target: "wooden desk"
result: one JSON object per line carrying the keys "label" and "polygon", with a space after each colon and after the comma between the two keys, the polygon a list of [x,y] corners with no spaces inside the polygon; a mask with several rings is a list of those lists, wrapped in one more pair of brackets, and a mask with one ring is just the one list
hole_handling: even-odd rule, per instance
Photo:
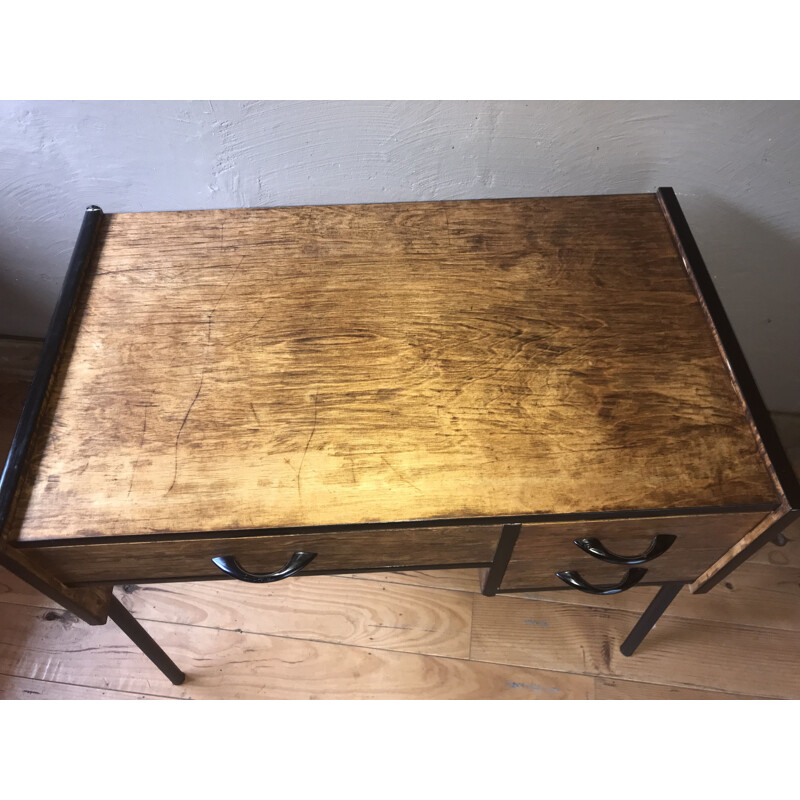
{"label": "wooden desk", "polygon": [[622,651],[631,654],[682,584],[705,592],[797,515],[798,488],[673,193],[639,195],[107,215],[89,208],[0,487],[2,563],[91,624],[102,624],[109,613],[176,682],[183,676],[111,596],[113,584],[226,578],[268,582],[293,575],[484,566],[484,593],[553,589],[616,593],[640,582],[663,586]]}

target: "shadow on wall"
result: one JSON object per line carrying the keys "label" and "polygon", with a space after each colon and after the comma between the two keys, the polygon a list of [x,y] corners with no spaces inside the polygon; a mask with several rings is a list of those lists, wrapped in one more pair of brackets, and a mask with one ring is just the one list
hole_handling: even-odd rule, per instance
{"label": "shadow on wall", "polygon": [[9,276],[10,272],[0,258],[0,319],[0,336],[22,336],[43,337],[46,331],[46,326],[53,309],[54,301],[51,297],[39,295],[21,288]]}
{"label": "shadow on wall", "polygon": [[774,411],[800,412],[800,320],[797,301],[800,296],[800,242],[775,227],[715,196],[701,194],[681,201],[690,225],[767,406]]}

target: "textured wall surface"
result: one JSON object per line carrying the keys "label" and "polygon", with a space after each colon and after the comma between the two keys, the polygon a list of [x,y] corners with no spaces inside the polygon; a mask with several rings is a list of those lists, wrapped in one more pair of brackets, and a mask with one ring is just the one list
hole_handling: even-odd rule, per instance
{"label": "textured wall surface", "polygon": [[309,204],[325,204],[654,191],[658,185],[674,186],[770,409],[800,412],[800,135],[800,103],[762,102],[168,102],[0,102],[0,333],[42,336],[59,289],[85,205],[94,203],[111,212]]}

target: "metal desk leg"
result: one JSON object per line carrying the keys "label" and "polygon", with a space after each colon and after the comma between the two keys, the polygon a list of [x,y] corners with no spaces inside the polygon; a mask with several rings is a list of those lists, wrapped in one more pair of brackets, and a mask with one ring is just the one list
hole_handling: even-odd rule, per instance
{"label": "metal desk leg", "polygon": [[670,582],[663,585],[621,646],[619,651],[625,656],[631,656],[668,607],[684,585],[680,582]]}
{"label": "metal desk leg", "polygon": [[174,685],[181,685],[185,679],[185,675],[166,654],[123,605],[119,601],[112,593],[108,611],[108,615],[120,628],[143,652]]}

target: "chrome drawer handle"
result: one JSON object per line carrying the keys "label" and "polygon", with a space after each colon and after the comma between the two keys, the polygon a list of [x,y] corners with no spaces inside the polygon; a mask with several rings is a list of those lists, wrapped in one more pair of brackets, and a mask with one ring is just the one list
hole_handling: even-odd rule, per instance
{"label": "chrome drawer handle", "polygon": [[675,541],[676,535],[658,534],[653,539],[645,552],[640,555],[628,557],[615,554],[605,548],[598,538],[584,538],[574,540],[574,544],[588,554],[606,563],[627,566],[633,566],[653,560],[667,551]]}
{"label": "chrome drawer handle", "polygon": [[221,556],[212,558],[213,563],[224,572],[238,580],[255,583],[268,583],[282,580],[298,573],[303,569],[316,557],[317,553],[295,552],[283,568],[271,573],[261,574],[252,573],[242,568],[234,556]]}
{"label": "chrome drawer handle", "polygon": [[584,592],[595,595],[612,595],[620,593],[635,586],[646,574],[647,570],[642,568],[634,568],[629,570],[621,582],[615,586],[610,587],[603,589],[593,586],[585,581],[577,571],[565,571],[556,573],[557,577],[572,587]]}

